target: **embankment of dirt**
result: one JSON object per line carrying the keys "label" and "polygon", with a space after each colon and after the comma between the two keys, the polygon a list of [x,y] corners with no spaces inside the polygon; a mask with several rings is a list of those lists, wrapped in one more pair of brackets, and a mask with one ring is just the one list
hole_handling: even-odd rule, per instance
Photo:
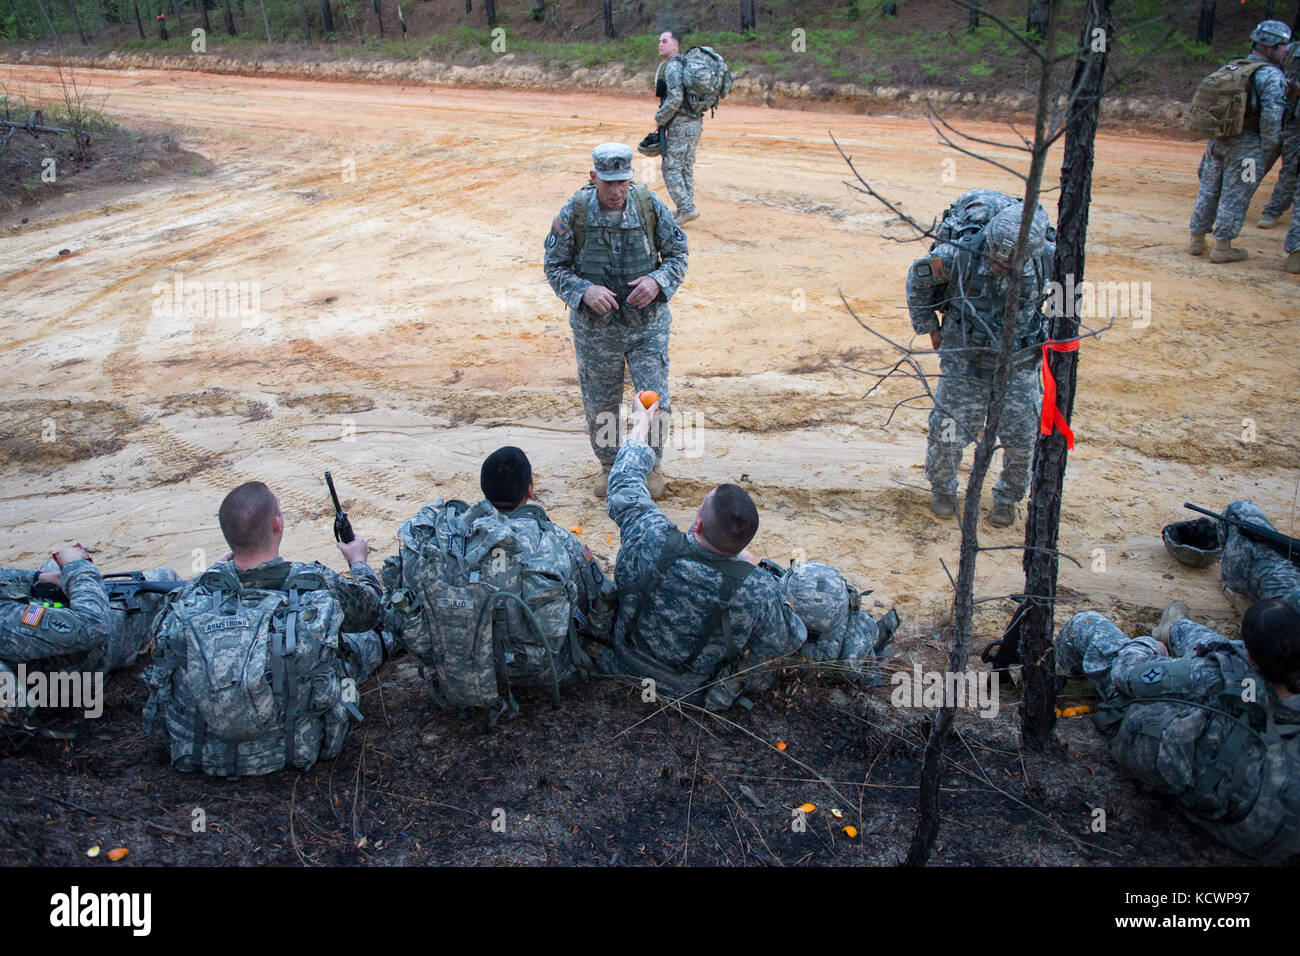
{"label": "embankment of dirt", "polygon": [[[231,75],[319,79],[568,92],[583,90],[644,95],[653,87],[653,73],[627,70],[622,64],[567,70],[532,62],[507,52],[488,64],[460,65],[427,59],[397,60],[355,57],[325,60],[204,55],[167,56],[121,51],[73,56],[26,49],[9,62],[36,65],[68,65],[121,70],[140,69],[181,70]],[[924,117],[931,109],[972,119],[1023,120],[1032,116],[1036,97],[1025,91],[981,92],[924,87],[793,82],[758,73],[745,73],[737,77],[728,101],[779,108],[842,111]],[[1102,126],[1121,128],[1140,125],[1149,132],[1177,133],[1183,130],[1189,104],[1160,97],[1113,97],[1102,102]],[[1062,94],[1056,106],[1063,107],[1067,98]]]}

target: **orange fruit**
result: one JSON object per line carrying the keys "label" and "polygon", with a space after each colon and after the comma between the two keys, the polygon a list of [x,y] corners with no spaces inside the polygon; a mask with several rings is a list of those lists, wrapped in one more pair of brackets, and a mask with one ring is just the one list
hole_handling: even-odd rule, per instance
{"label": "orange fruit", "polygon": [[650,390],[643,390],[638,393],[638,398],[643,407],[647,409],[659,401],[659,397],[656,391]]}
{"label": "orange fruit", "polygon": [[125,848],[117,848],[109,851],[107,854],[108,859],[115,862],[127,856],[130,851]]}

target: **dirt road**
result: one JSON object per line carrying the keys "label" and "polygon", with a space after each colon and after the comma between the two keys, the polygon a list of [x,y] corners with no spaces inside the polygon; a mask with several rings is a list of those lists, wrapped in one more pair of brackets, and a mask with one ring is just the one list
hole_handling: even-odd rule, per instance
{"label": "dirt road", "polygon": [[[130,127],[160,121],[215,165],[209,174],[141,172],[145,180],[6,215],[0,281],[0,423],[9,451],[0,503],[7,566],[33,566],[65,539],[84,542],[107,570],[160,564],[197,571],[225,550],[214,517],[221,495],[240,481],[260,477],[279,492],[288,524],[285,552],[337,564],[321,472],[332,469],[356,527],[374,543],[376,562],[393,550],[397,525],[435,496],[476,498],[479,461],[498,445],[520,444],[533,458],[542,504],[607,559],[616,553],[615,529],[588,489],[596,468],[584,433],[568,321],[541,274],[542,242],[554,213],[585,177],[594,143],[637,140],[648,130],[652,100],[276,80],[183,73],[86,71],[105,112]],[[949,598],[940,558],[956,569],[957,528],[930,515],[923,473],[925,412],[889,410],[915,389],[893,381],[863,401],[874,379],[848,371],[893,364],[888,351],[849,317],[838,294],[889,337],[909,340],[901,277],[921,247],[887,241],[889,215],[847,190],[829,128],[873,183],[910,213],[929,219],[970,186],[1015,187],[1011,176],[944,151],[924,121],[727,106],[707,121],[696,174],[703,217],[692,225],[689,279],[673,302],[672,393],[686,440],[669,461],[668,515],[686,521],[712,483],[740,479],[760,496],[759,554],[828,559],[917,627],[937,627]],[[1150,285],[1150,321],[1121,314],[1113,331],[1085,344],[1061,546],[1083,564],[1062,570],[1078,606],[1113,606],[1137,622],[1177,596],[1211,622],[1236,619],[1217,587],[1217,568],[1189,572],[1165,556],[1158,533],[1188,499],[1215,507],[1251,496],[1293,535],[1297,483],[1295,281],[1281,272],[1281,234],[1245,229],[1246,263],[1217,267],[1183,254],[1200,146],[1127,134],[1101,137],[1088,256],[1089,279]],[[1019,551],[984,556],[978,597],[1019,588]],[[243,283],[243,298],[210,299],[197,316],[170,302],[178,283]],[[51,70],[0,65],[8,89],[50,92]],[[980,530],[984,544],[1019,545],[1024,525]],[[663,193],[654,165],[638,160],[638,175]],[[1005,620],[1005,606],[981,612],[986,632]],[[1252,224],[1273,183],[1270,176],[1254,202]],[[974,135],[1003,135],[996,126],[970,124]]]}

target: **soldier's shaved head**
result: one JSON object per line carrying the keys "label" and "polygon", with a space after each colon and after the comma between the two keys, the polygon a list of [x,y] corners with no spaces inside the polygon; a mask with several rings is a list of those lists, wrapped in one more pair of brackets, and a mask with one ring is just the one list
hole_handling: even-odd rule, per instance
{"label": "soldier's shaved head", "polygon": [[265,483],[253,481],[241,485],[229,493],[221,503],[218,515],[221,530],[229,547],[237,554],[244,554],[271,546],[275,540],[274,520],[280,513],[278,500]]}
{"label": "soldier's shaved head", "polygon": [[750,496],[740,486],[733,484],[718,485],[705,499],[700,510],[701,531],[708,544],[726,556],[736,556],[753,540],[759,524],[757,509]]}

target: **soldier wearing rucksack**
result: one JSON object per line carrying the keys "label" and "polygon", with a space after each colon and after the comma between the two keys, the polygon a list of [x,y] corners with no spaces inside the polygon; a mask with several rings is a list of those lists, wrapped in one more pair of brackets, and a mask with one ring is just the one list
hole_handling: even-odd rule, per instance
{"label": "soldier wearing rucksack", "polygon": [[655,457],[645,442],[657,404],[640,410],[611,472],[607,508],[622,533],[614,576],[620,601],[612,648],[602,648],[596,662],[603,672],[630,676],[662,699],[683,699],[711,710],[722,710],[743,699],[745,693],[770,688],[776,672],[763,663],[795,653],[807,640],[806,626],[783,596],[776,576],[760,570],[747,548],[758,528],[758,514],[750,496],[736,484],[720,484],[706,496],[691,526],[683,533],[653,503],[645,484]]}
{"label": "soldier wearing rucksack", "polygon": [[1189,114],[1188,129],[1209,138],[1198,171],[1199,187],[1190,223],[1189,254],[1200,257],[1206,250],[1205,235],[1212,230],[1216,241],[1209,260],[1217,264],[1247,259],[1247,251],[1232,247],[1232,240],[1240,234],[1252,196],[1274,153],[1279,149],[1286,103],[1286,82],[1281,68],[1292,33],[1284,23],[1272,19],[1259,24],[1251,34],[1251,56],[1234,60],[1204,79],[1195,91]]}
{"label": "soldier wearing rucksack", "polygon": [[[659,152],[662,158],[662,173],[665,185],[676,205],[675,217],[678,224],[684,224],[700,216],[694,200],[694,165],[696,151],[702,131],[703,114],[712,111],[731,90],[733,77],[721,55],[710,47],[696,46],[680,54],[680,38],[670,29],[659,37],[659,52],[664,61],[655,80],[661,102],[654,119],[660,131]],[[661,81],[663,85],[661,93],[657,87]]]}
{"label": "soldier wearing rucksack", "polygon": [[423,508],[399,530],[400,553],[385,560],[383,575],[386,589],[385,626],[419,660],[434,702],[444,710],[464,714],[475,708],[487,708],[489,727],[520,712],[514,688],[545,687],[558,707],[560,683],[591,664],[583,646],[587,640],[608,641],[613,619],[612,588],[591,553],[570,532],[552,523],[540,505],[530,502],[533,492],[531,465],[522,450],[510,445],[491,454],[482,465],[480,483],[485,499],[472,507],[462,501],[441,499]]}
{"label": "soldier wearing rucksack", "polygon": [[939,517],[952,517],[956,512],[957,470],[966,446],[975,441],[986,421],[1001,340],[1009,284],[1018,283],[1012,363],[997,435],[1004,449],[1004,467],[993,490],[994,502],[987,519],[994,527],[1008,527],[1015,519],[1015,505],[1026,495],[1041,403],[1039,372],[1046,335],[1040,306],[1052,266],[1055,235],[1041,206],[1036,209],[1030,229],[1024,267],[1019,278],[1008,275],[1016,255],[1023,201],[992,190],[969,190],[945,211],[929,255],[915,261],[906,276],[906,292],[912,325],[917,335],[927,335],[940,355],[940,377],[929,422],[925,470],[932,487],[931,511]]}
{"label": "soldier wearing rucksack", "polygon": [[[688,259],[687,239],[664,204],[643,184],[632,183],[632,150],[620,143],[603,143],[593,149],[589,183],[571,197],[554,220],[545,242],[544,270],[554,293],[568,305],[589,439],[602,470],[594,485],[597,497],[605,498],[609,471],[618,448],[626,365],[636,391],[656,391],[665,410],[669,409],[668,370],[668,342],[672,317],[667,304],[684,280]],[[653,440],[657,458],[650,489],[656,497],[662,492],[664,480],[661,464],[664,435],[658,431]]]}
{"label": "soldier wearing rucksack", "polygon": [[362,537],[336,544],[351,567],[345,576],[317,563],[287,562],[279,554],[284,525],[277,498],[262,482],[248,482],[227,495],[218,511],[221,531],[232,551],[177,593],[155,623],[156,650],[145,681],[153,688],[143,714],[146,730],[169,743],[171,764],[179,770],[231,777],[264,774],[288,767],[307,770],[319,759],[333,759],[342,749],[352,720],[360,721],[359,687],[384,657],[379,633],[381,588],[377,574],[366,563],[368,544]]}
{"label": "soldier wearing rucksack", "polygon": [[1286,80],[1287,107],[1283,117],[1278,180],[1257,224],[1258,228],[1265,229],[1273,228],[1293,204],[1293,198],[1300,181],[1300,42],[1292,41],[1281,66]]}
{"label": "soldier wearing rucksack", "polygon": [[1168,609],[1152,636],[1130,639],[1096,611],[1075,614],[1055,641],[1057,667],[1064,673],[1087,677],[1103,699],[1093,716],[1097,727],[1108,738],[1115,761],[1147,791],[1171,799],[1189,819],[1223,843],[1267,862],[1278,862],[1300,852],[1300,613],[1286,602],[1274,598],[1254,604],[1242,620],[1241,641],[1233,641]]}

